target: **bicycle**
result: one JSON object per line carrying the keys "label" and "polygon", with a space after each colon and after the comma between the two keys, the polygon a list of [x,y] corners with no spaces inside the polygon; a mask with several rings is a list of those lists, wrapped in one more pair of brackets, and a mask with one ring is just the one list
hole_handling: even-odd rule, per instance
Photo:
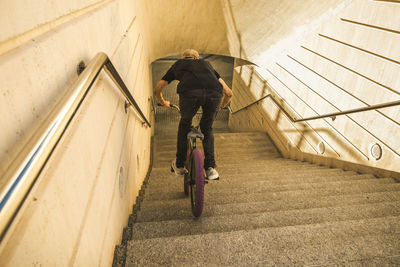
{"label": "bicycle", "polygon": [[[187,158],[186,160],[185,167],[187,171],[184,176],[184,183],[183,181],[184,192],[186,196],[190,195],[192,212],[195,217],[200,217],[202,213],[204,205],[204,188],[208,181],[206,180],[203,162],[203,155],[200,149],[198,149],[196,145],[197,139],[203,140],[204,136],[201,132],[198,125],[197,127],[192,126],[187,136],[188,140]],[[170,104],[170,107],[176,109],[179,113],[180,111],[179,107],[173,104]],[[171,172],[174,172],[173,168],[171,166]]]}

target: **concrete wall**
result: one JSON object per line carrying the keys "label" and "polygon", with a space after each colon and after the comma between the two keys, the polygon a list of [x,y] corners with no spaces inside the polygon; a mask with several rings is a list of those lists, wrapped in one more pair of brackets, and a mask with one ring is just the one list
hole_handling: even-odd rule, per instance
{"label": "concrete wall", "polygon": [[214,54],[230,56],[227,35],[227,30],[223,13],[222,5],[220,0],[204,0],[200,1],[194,0],[169,0],[165,1],[155,0],[147,0],[143,1],[144,9],[148,15],[147,24],[147,29],[150,34],[148,35],[150,47],[151,61],[164,57],[180,54],[187,48],[194,48],[201,54]]}
{"label": "concrete wall", "polygon": [[[272,42],[265,50],[255,51],[259,44],[242,45],[249,59],[258,63],[258,67],[250,67],[236,68],[234,79],[235,98],[233,104],[234,110],[255,100],[268,93],[272,93],[295,118],[312,116],[388,102],[400,99],[400,15],[400,4],[392,1],[370,1],[354,0],[341,3],[309,21],[309,23],[282,35],[282,40],[276,43]],[[334,165],[346,166],[343,162],[351,162],[361,166],[368,166],[398,172],[400,171],[400,140],[395,136],[399,133],[400,119],[400,106],[338,117],[335,121],[323,119],[301,123],[292,123],[277,107],[271,100],[265,100],[260,104],[231,117],[230,125],[233,130],[267,130],[284,155]],[[382,157],[377,161],[370,153],[370,145],[377,143],[382,149]],[[320,142],[324,142],[325,150],[324,154],[317,148]]]}
{"label": "concrete wall", "polygon": [[[120,243],[121,233],[149,166],[151,129],[143,126],[136,113],[131,110],[126,114],[124,110],[124,98],[104,71],[98,79],[38,180],[7,235],[1,243],[0,266],[109,266],[112,262],[115,243]],[[150,117],[149,98],[152,92],[150,64],[146,34],[140,3],[131,0],[85,1],[7,1],[1,1],[0,8],[0,114],[1,139],[0,148],[1,173],[13,159],[13,151],[18,151],[20,141],[30,136],[49,107],[76,77],[76,66],[80,60],[89,61],[99,50],[107,53],[146,116]]]}

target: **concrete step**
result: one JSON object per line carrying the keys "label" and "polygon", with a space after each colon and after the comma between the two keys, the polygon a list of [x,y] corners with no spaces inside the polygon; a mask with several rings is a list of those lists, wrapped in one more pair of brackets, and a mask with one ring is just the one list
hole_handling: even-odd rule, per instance
{"label": "concrete step", "polygon": [[[259,141],[255,142],[241,141],[239,140],[235,142],[223,142],[216,140],[218,141],[214,141],[214,146],[216,150],[226,150],[224,149],[233,150],[244,150],[248,148],[252,149],[257,148],[261,148],[272,149],[276,150],[276,148],[272,143]],[[156,151],[172,151],[176,150],[176,139],[175,141],[171,141],[171,143],[159,144],[155,144],[155,147],[154,145]],[[202,143],[203,142],[197,142],[197,147],[202,148],[203,148]]]}
{"label": "concrete step", "polygon": [[[226,194],[219,194],[205,190],[205,207],[211,203],[219,204],[238,203],[250,202],[269,201],[275,201],[279,200],[284,201],[296,201],[297,198],[318,198],[324,196],[345,195],[365,193],[400,191],[400,183],[391,184],[383,184],[375,183],[373,184],[352,184],[352,187],[346,186],[330,187],[318,188],[311,190],[285,190],[281,187],[282,191],[269,191],[257,192],[249,194],[242,191],[236,193]],[[144,208],[148,204],[153,202],[153,205],[163,205],[167,200],[151,200],[146,197],[140,205]],[[168,200],[172,203],[174,202],[187,201],[189,204],[189,199],[182,192],[178,192],[175,198]]]}
{"label": "concrete step", "polygon": [[[378,185],[396,184],[394,180],[390,178],[384,179],[378,179],[374,178],[372,179],[355,180],[345,181],[332,181],[317,183],[305,183],[283,184],[247,184],[244,186],[235,186],[237,185],[229,186],[230,185],[215,187],[212,185],[206,187],[205,196],[212,201],[215,197],[223,198],[225,195],[234,196],[242,194],[267,193],[274,193],[283,191],[302,190],[334,190],[339,191],[349,187],[370,188],[374,188]],[[179,186],[179,185],[171,190],[158,190],[154,192],[150,190],[146,191],[146,199],[150,201],[153,200],[165,200],[182,199],[183,185]]]}
{"label": "concrete step", "polygon": [[[217,169],[222,171],[227,170],[231,170],[235,172],[235,173],[239,172],[246,173],[251,173],[258,172],[256,173],[265,172],[278,172],[281,170],[286,171],[297,172],[298,169],[323,169],[327,170],[332,168],[296,161],[289,161],[285,159],[279,158],[271,158],[269,159],[257,159],[250,161],[246,162],[246,164],[243,164],[243,161],[236,160],[234,161],[226,162],[223,164],[217,163]],[[152,172],[157,173],[157,168],[165,168],[163,167],[153,167]],[[173,159],[172,157],[168,162],[171,163]]]}
{"label": "concrete step", "polygon": [[[273,145],[273,143],[269,137],[263,134],[255,136],[245,135],[246,136],[238,135],[231,135],[235,133],[221,133],[215,134],[214,132],[214,141],[218,144],[222,144],[240,143],[240,141],[243,143],[250,144],[261,143],[266,144]],[[177,141],[177,136],[159,137],[159,136],[154,138],[154,144],[157,145],[163,146],[164,145],[168,145]],[[197,140],[201,142],[202,140],[198,139]]]}
{"label": "concrete step", "polygon": [[[260,153],[260,154],[265,153],[277,153],[277,151],[272,147],[255,146],[253,147],[249,147],[245,149],[247,150],[242,150],[232,147],[219,149],[218,147],[215,147],[215,156],[218,157],[229,157],[236,156],[245,157]],[[155,159],[170,158],[174,158],[176,154],[176,150],[174,149],[170,149],[172,150],[162,150],[155,153],[154,156]],[[203,153],[203,149],[202,147],[198,147],[202,151]]]}
{"label": "concrete step", "polygon": [[[271,142],[271,140],[267,134],[262,132],[233,132],[215,133],[214,131],[214,139],[227,142],[237,140],[251,141],[254,140],[268,141]],[[155,144],[159,144],[166,143],[173,141],[177,139],[177,136],[175,132],[174,134],[166,135],[159,135],[155,136],[154,140]]]}
{"label": "concrete step", "polygon": [[[254,161],[246,163],[244,166],[242,163],[229,163],[218,165],[216,168],[220,174],[229,175],[239,174],[251,176],[253,175],[270,174],[278,175],[280,174],[285,175],[290,173],[294,175],[302,175],[303,173],[322,172],[330,173],[339,172],[345,172],[349,173],[349,171],[344,171],[338,168],[331,168],[322,166],[307,164],[298,163],[292,164],[272,163],[265,161]],[[153,167],[151,173],[152,177],[156,177],[159,175],[162,177],[169,173],[164,171],[167,169],[169,170],[171,169],[163,165],[162,167]]]}
{"label": "concrete step", "polygon": [[[215,158],[217,166],[221,166],[227,164],[242,164],[242,166],[255,161],[261,162],[266,159],[274,159],[281,158],[280,154],[274,153],[258,153],[256,154],[252,154],[245,157],[232,156],[226,157],[217,157]],[[154,167],[156,167],[169,166],[172,160],[176,158],[173,156],[169,158],[163,158],[154,160]],[[262,159],[264,160],[260,160],[260,158]]]}
{"label": "concrete step", "polygon": [[[324,196],[317,198],[299,197],[291,201],[284,201],[280,200],[274,201],[235,203],[223,204],[221,205],[214,203],[207,202],[201,218],[215,216],[213,217],[239,214],[247,214],[267,212],[277,211],[296,210],[318,208],[356,205],[380,203],[385,202],[400,201],[400,191],[395,191],[391,192],[383,192],[360,194]],[[176,202],[164,202],[163,205],[153,205],[150,203],[142,208],[137,214],[137,222],[145,222],[171,220],[192,219],[193,217],[191,211],[189,200],[185,199],[184,201]]]}
{"label": "concrete step", "polygon": [[[250,153],[246,154],[238,152],[239,153],[233,153],[229,155],[225,155],[215,154],[215,158],[219,165],[226,163],[237,162],[235,163],[251,162],[255,160],[260,162],[265,160],[269,158],[273,159],[280,158],[282,157],[277,153],[273,152],[264,152]],[[175,159],[175,152],[167,156],[156,157],[153,159],[155,159],[154,163],[166,162],[169,163],[174,159]]]}
{"label": "concrete step", "polygon": [[[320,169],[298,168],[295,172],[292,170],[282,170],[280,173],[278,170],[270,171],[270,172],[263,170],[252,169],[247,172],[232,168],[233,169],[218,169],[220,180],[215,183],[220,183],[234,181],[250,181],[271,180],[286,179],[317,178],[324,177],[343,176],[358,175],[354,172],[346,172],[342,170],[338,169]],[[178,176],[171,172],[169,167],[163,167],[151,173],[149,181],[149,184],[156,183],[169,183],[182,180],[182,176]],[[251,172],[253,171],[261,171],[259,172]]]}
{"label": "concrete step", "polygon": [[314,224],[337,221],[354,220],[391,216],[400,216],[400,201],[395,202],[359,205],[307,209],[299,210],[279,211],[238,215],[230,215],[226,216],[193,218],[184,220],[179,220],[152,222],[135,223],[132,228],[132,239],[144,239],[162,237],[167,237],[189,235],[195,235],[222,232],[227,232],[261,228],[289,226],[296,225]]}
{"label": "concrete step", "polygon": [[[261,148],[270,149],[274,151],[278,151],[274,145],[268,142],[256,141],[258,142],[248,142],[239,140],[234,142],[223,142],[216,140],[218,141],[214,141],[214,146],[216,151],[228,150],[234,150],[238,151],[250,149]],[[162,151],[171,151],[171,152],[176,150],[176,140],[174,141],[169,142],[171,143],[159,144],[154,144],[155,151],[159,152]],[[202,142],[197,142],[197,147],[201,149],[203,149]]]}
{"label": "concrete step", "polygon": [[392,255],[397,255],[400,250],[400,227],[399,216],[324,223],[311,225],[301,225],[250,230],[164,238],[158,238],[143,240],[133,240],[128,242],[126,266],[168,265],[175,266],[189,265],[194,266],[231,266],[278,265],[282,266],[295,265],[338,265],[349,264],[354,261],[360,261],[370,258],[381,257],[388,258]]}
{"label": "concrete step", "polygon": [[[206,186],[206,190],[211,191],[216,191],[221,192],[237,188],[241,188],[245,187],[251,189],[256,189],[260,187],[265,187],[286,186],[302,184],[311,184],[352,181],[365,180],[381,180],[383,184],[389,181],[394,183],[393,179],[376,178],[372,175],[361,175],[357,174],[355,175],[351,175],[316,177],[303,177],[296,179],[292,179],[288,176],[285,180],[278,177],[274,179],[255,180],[239,179],[225,179],[217,181],[210,181]],[[168,184],[162,183],[149,183],[146,189],[146,195],[159,194],[165,192],[174,192],[181,191],[183,182],[182,179],[176,178],[178,179],[172,179]]]}

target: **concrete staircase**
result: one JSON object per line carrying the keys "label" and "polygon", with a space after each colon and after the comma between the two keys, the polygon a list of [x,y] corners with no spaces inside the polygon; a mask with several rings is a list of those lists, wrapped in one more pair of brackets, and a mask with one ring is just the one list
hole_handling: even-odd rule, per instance
{"label": "concrete staircase", "polygon": [[217,162],[221,180],[210,182],[205,188],[205,208],[200,219],[192,217],[189,199],[183,195],[182,179],[170,173],[169,165],[175,154],[176,136],[156,136],[154,143],[155,152],[153,168],[141,194],[143,198],[135,208],[125,231],[122,244],[117,247],[114,266],[155,266],[159,265],[182,266],[212,266],[325,265],[400,265],[400,184],[392,179],[382,178],[314,165],[282,158],[266,135],[262,133],[217,133],[215,137]]}

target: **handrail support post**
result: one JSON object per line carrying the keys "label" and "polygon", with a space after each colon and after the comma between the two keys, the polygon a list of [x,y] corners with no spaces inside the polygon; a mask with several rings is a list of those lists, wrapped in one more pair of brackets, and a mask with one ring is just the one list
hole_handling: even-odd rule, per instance
{"label": "handrail support post", "polygon": [[132,104],[127,101],[125,101],[124,107],[125,113],[129,112],[127,111],[130,106],[132,106]]}

